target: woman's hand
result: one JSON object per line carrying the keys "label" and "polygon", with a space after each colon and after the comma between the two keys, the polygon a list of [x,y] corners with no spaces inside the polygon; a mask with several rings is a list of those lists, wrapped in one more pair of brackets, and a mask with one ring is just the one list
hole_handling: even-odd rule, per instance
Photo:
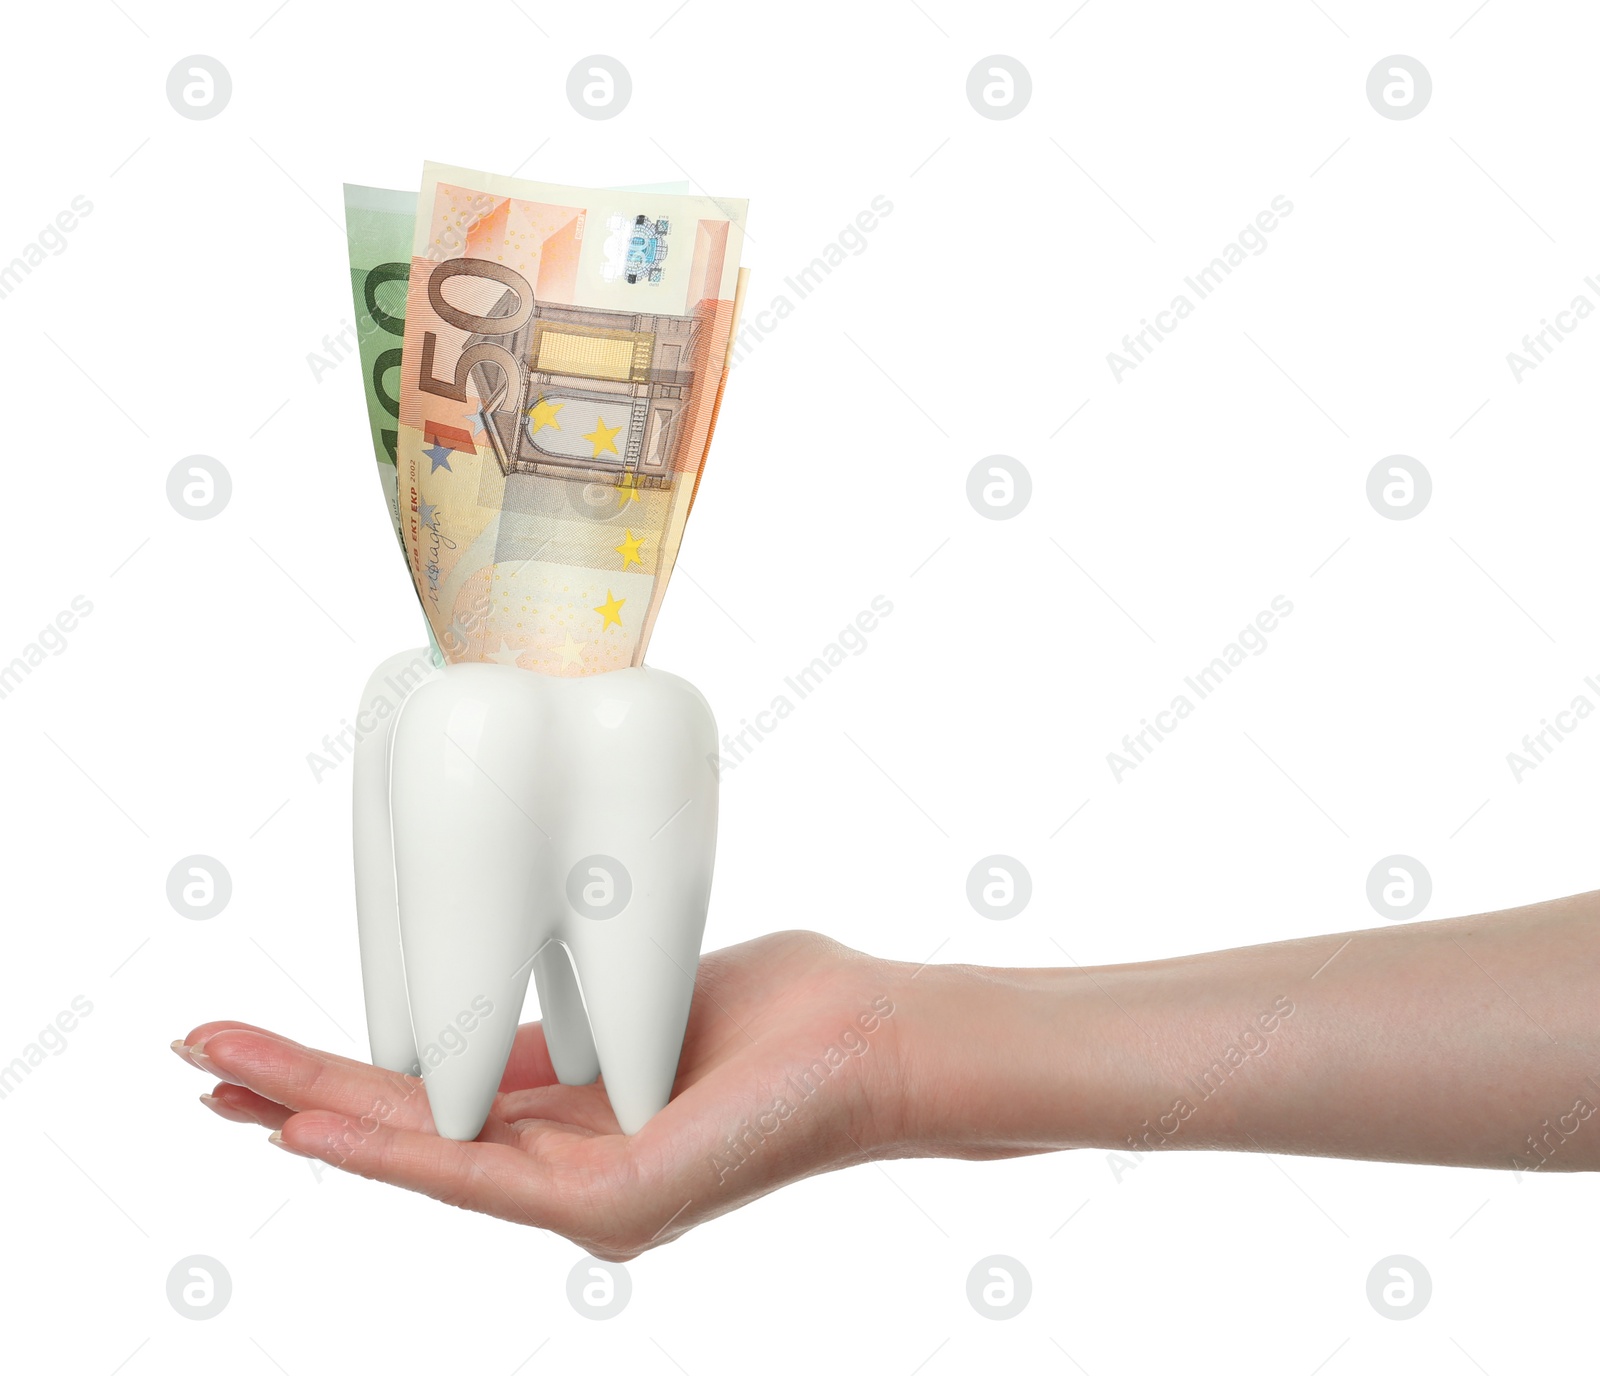
{"label": "woman's hand", "polygon": [[1600,1169],[1600,1129],[1588,1124],[1600,1102],[1600,1023],[1593,1010],[1600,977],[1600,891],[1494,914],[1312,938],[1133,965],[1015,970],[903,964],[873,959],[812,933],[782,933],[702,957],[673,1100],[634,1137],[621,1135],[601,1085],[558,1085],[537,1023],[521,1028],[492,1114],[478,1142],[460,1144],[434,1134],[421,1080],[329,1055],[239,1023],[205,1023],[174,1049],[223,1081],[205,1101],[223,1117],[268,1126],[285,1149],[466,1207],[560,1232],[602,1259],[627,1259],[792,1180],[869,1159],[920,1154],[982,1159],[1069,1147],[1266,1151],[1546,1171]]}
{"label": "woman's hand", "polygon": [[872,959],[815,934],[789,931],[703,956],[671,1103],[635,1136],[621,1135],[601,1084],[566,1086],[557,1083],[538,1022],[520,1028],[494,1107],[478,1140],[464,1144],[436,1136],[421,1080],[312,1049],[265,1030],[227,1021],[204,1023],[173,1047],[181,1057],[222,1081],[202,1100],[223,1118],[274,1129],[271,1140],[286,1150],[467,1208],[559,1232],[603,1259],[629,1259],[792,1180],[874,1157],[903,1154],[901,1031],[912,967]]}

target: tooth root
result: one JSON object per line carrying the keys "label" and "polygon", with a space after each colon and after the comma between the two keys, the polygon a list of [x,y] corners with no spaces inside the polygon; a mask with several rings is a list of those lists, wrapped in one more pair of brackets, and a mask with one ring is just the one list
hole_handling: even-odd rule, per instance
{"label": "tooth root", "polygon": [[630,1135],[639,1131],[670,1100],[693,991],[700,936],[657,944],[644,933],[668,925],[659,921],[661,915],[640,913],[636,924],[621,918],[595,924],[598,930],[581,937],[576,944],[578,968],[604,1086],[621,1130]]}
{"label": "tooth root", "polygon": [[569,954],[560,942],[550,942],[534,961],[534,976],[547,1048],[558,1079],[564,1085],[584,1085],[592,1083],[599,1075],[599,1064],[587,1014]]}
{"label": "tooth root", "polygon": [[451,667],[414,690],[399,714],[392,751],[390,800],[397,865],[400,929],[412,1025],[436,1131],[446,1138],[469,1141],[478,1135],[491,1108],[511,1049],[535,955],[550,934],[539,929],[536,883],[548,864],[548,841],[532,817],[541,743],[549,734],[539,712],[531,716],[522,670],[507,677],[504,666],[467,664]]}
{"label": "tooth root", "polygon": [[[715,723],[702,696],[687,682],[659,671],[635,669],[602,676],[612,681],[606,700],[597,700],[590,718],[601,727],[591,749],[591,763],[607,779],[627,779],[626,789],[605,785],[575,791],[558,851],[565,867],[597,854],[616,858],[627,871],[631,892],[625,905],[610,917],[588,916],[574,906],[570,887],[563,926],[585,1002],[604,1085],[622,1131],[635,1134],[670,1100],[693,991],[711,884],[717,819],[717,780],[708,763],[716,748]],[[561,869],[564,887],[572,869]]]}
{"label": "tooth root", "polygon": [[391,1070],[417,1074],[417,1050],[412,1032],[401,949],[389,799],[389,747],[398,699],[416,682],[429,663],[428,651],[421,649],[394,655],[374,672],[363,693],[357,722],[382,722],[356,741],[353,763],[353,840],[357,926],[369,1041],[373,1065]]}

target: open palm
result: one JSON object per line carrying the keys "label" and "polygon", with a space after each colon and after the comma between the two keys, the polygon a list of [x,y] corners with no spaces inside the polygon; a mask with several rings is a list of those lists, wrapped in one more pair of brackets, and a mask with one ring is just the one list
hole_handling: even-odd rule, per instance
{"label": "open palm", "polygon": [[202,1024],[174,1046],[181,1058],[221,1080],[204,1102],[224,1118],[274,1128],[273,1140],[290,1151],[462,1207],[559,1232],[600,1258],[623,1261],[796,1178],[897,1151],[900,1136],[900,1032],[895,1001],[908,972],[811,933],[787,931],[703,956],[671,1103],[637,1134],[622,1135],[601,1083],[570,1087],[557,1083],[539,1022],[520,1027],[495,1105],[478,1140],[465,1144],[437,1136],[420,1079],[312,1049],[263,1029],[228,1020]]}

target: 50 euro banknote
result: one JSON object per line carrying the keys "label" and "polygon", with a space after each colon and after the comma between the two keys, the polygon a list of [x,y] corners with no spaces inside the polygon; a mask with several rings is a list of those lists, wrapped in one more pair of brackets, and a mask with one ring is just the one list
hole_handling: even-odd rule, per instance
{"label": "50 euro banknote", "polygon": [[488,660],[561,676],[592,673],[640,664],[670,576],[712,435],[736,318],[745,204],[705,197],[549,186],[429,163],[414,216],[398,386],[394,431],[395,484],[392,512],[430,629],[451,662]]}
{"label": "50 euro banknote", "polygon": [[[398,390],[411,252],[418,199],[418,192],[345,184],[343,193],[354,311],[353,327],[364,387],[371,441],[382,492],[400,550],[406,551],[397,485],[398,422],[400,407]],[[690,195],[687,181],[617,188],[651,194]]]}

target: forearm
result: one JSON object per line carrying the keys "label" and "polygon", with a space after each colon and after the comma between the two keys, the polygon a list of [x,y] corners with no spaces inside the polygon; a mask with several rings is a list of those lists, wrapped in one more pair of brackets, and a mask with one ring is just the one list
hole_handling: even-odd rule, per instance
{"label": "forearm", "polygon": [[1500,913],[1335,935],[1133,965],[1047,970],[928,967],[902,983],[906,1134],[913,1150],[976,1156],[1076,1146],[1131,1150],[1219,1148],[1481,1166],[1572,1170],[1600,1165],[1600,1080],[1600,892]]}

